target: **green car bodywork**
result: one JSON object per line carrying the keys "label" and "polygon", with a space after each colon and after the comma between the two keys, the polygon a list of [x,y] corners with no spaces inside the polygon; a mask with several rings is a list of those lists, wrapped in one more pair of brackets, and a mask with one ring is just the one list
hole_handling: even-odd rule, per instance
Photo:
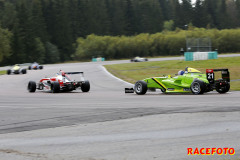
{"label": "green car bodywork", "polygon": [[169,76],[165,77],[155,77],[144,79],[143,81],[147,82],[147,87],[150,89],[161,89],[162,91],[167,93],[172,92],[191,92],[190,88],[192,83],[195,80],[193,79],[198,79],[202,81],[207,84],[209,84],[209,82],[206,77],[206,75],[195,69],[191,72],[186,72],[182,75],[180,75],[173,77]]}
{"label": "green car bodywork", "polygon": [[[194,94],[202,94],[205,92],[213,91],[215,88],[217,92],[221,93],[225,93],[229,91],[230,87],[230,78],[229,74],[228,69],[206,69],[206,73],[202,73],[198,70],[193,68],[187,67],[186,66],[185,72],[181,71],[182,74],[178,74],[177,76],[173,77],[169,76],[165,77],[153,77],[138,81],[135,84],[134,89],[125,89],[125,93],[130,93],[135,91],[136,93],[140,95],[144,94],[149,90],[153,90],[160,89],[162,92],[167,93],[186,93],[191,92]],[[219,72],[217,71],[221,71],[222,75],[222,78],[217,80],[214,79],[214,72]]]}

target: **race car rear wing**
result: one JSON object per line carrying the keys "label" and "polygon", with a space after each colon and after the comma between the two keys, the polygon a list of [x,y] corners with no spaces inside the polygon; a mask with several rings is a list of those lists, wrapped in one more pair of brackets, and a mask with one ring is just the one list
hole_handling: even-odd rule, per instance
{"label": "race car rear wing", "polygon": [[221,71],[222,79],[228,82],[230,82],[230,74],[228,70],[229,69],[206,69],[206,76],[210,84],[211,83],[213,84],[215,81],[215,77],[214,72],[218,72]]}
{"label": "race car rear wing", "polygon": [[83,76],[83,72],[65,72],[65,74],[82,74]]}
{"label": "race car rear wing", "polygon": [[[85,81],[84,78],[84,72],[63,72],[66,74],[70,76],[73,75],[80,75],[80,81]],[[79,79],[79,78],[78,77],[78,79]]]}

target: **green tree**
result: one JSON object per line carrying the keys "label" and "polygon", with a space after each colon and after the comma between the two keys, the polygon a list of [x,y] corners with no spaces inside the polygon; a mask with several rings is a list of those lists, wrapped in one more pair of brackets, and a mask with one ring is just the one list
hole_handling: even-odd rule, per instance
{"label": "green tree", "polygon": [[60,54],[58,48],[56,46],[49,42],[46,42],[45,46],[46,52],[45,63],[55,63],[60,61]]}
{"label": "green tree", "polygon": [[136,22],[136,18],[134,14],[134,9],[133,4],[131,0],[126,0],[126,3],[125,16],[124,15],[125,20],[124,29],[125,35],[134,35],[137,31],[136,32],[136,27],[137,23]]}
{"label": "green tree", "polygon": [[34,35],[34,37],[38,37],[42,40],[40,41],[47,41],[49,36],[47,35],[47,31],[46,27],[47,28],[44,17],[43,16],[43,11],[42,4],[40,0],[32,0],[31,9],[31,17],[30,21],[32,30]]}
{"label": "green tree", "polygon": [[222,29],[227,28],[229,27],[229,23],[228,21],[229,17],[227,13],[227,11],[226,0],[220,0],[218,6],[219,4],[217,11],[217,17],[216,15],[217,21],[216,19],[217,23],[217,28]]}
{"label": "green tree", "polygon": [[6,29],[2,29],[0,26],[0,62],[1,62],[7,58],[11,55],[11,41],[12,33]]}
{"label": "green tree", "polygon": [[2,8],[0,8],[0,16],[1,24],[3,28],[8,28],[9,30],[13,30],[15,23],[17,20],[17,14],[15,5],[9,2],[4,2]]}
{"label": "green tree", "polygon": [[193,18],[192,22],[194,26],[199,27],[206,27],[209,22],[209,16],[207,12],[206,8],[204,8],[202,0],[197,0],[193,9]]}
{"label": "green tree", "polygon": [[173,21],[174,19],[175,27],[182,28],[184,27],[185,23],[186,22],[182,22],[182,17],[181,8],[180,4],[178,0],[171,0],[170,3],[171,1],[170,5],[171,3],[171,9],[173,10],[172,17]]}
{"label": "green tree", "polygon": [[169,31],[173,31],[174,27],[174,21],[172,20],[168,20],[170,21],[165,21],[163,27],[163,29]]}
{"label": "green tree", "polygon": [[208,23],[211,27],[215,27],[219,26],[217,24],[217,9],[216,5],[217,6],[219,2],[219,0],[205,0],[204,2],[203,0],[203,5],[204,9],[208,14]]}
{"label": "green tree", "polygon": [[109,18],[107,13],[106,2],[107,1],[99,1],[89,0],[88,2],[87,0],[86,6],[84,11],[87,16],[86,21],[87,22],[85,22],[88,28],[87,30],[88,30],[87,34],[91,34],[104,35],[109,33],[110,28],[109,24],[110,24]]}
{"label": "green tree", "polygon": [[30,14],[30,7],[26,5],[29,4],[25,1],[27,0],[16,1],[17,20],[15,21],[13,29],[13,43],[12,47],[13,53],[11,57],[11,63],[23,63],[28,61],[28,55],[27,51],[30,44],[32,44],[33,41],[32,32],[33,34],[30,23],[31,19]]}
{"label": "green tree", "polygon": [[[238,17],[240,17],[240,0],[236,0],[235,3],[236,3],[237,17]],[[240,26],[240,22],[239,18],[238,19],[237,23],[238,27]]]}
{"label": "green tree", "polygon": [[128,34],[129,31],[131,35],[132,31],[130,28],[127,27],[131,27],[131,25],[135,22],[128,23],[128,19],[131,19],[132,21],[132,17],[131,14],[125,12],[128,12],[127,3],[125,0],[106,0],[106,4],[107,12],[109,20],[109,34],[112,35],[119,35]]}
{"label": "green tree", "polygon": [[230,29],[231,28],[236,28],[238,25],[239,19],[237,13],[237,6],[235,1],[233,0],[228,0],[226,1],[227,9],[227,14],[229,17],[228,21]]}
{"label": "green tree", "polygon": [[172,10],[170,10],[169,5],[169,1],[167,0],[159,0],[160,5],[163,17],[163,20],[166,21],[171,19],[172,18],[171,16],[172,12],[171,14]]}
{"label": "green tree", "polygon": [[193,18],[192,19],[193,11],[191,1],[192,0],[182,0],[180,13],[182,21],[182,25],[188,24],[191,23]]}
{"label": "green tree", "polygon": [[137,22],[138,33],[155,33],[161,31],[163,26],[163,17],[159,1],[157,0],[137,0],[139,1],[135,2],[135,13],[137,18],[138,24]]}
{"label": "green tree", "polygon": [[74,39],[72,36],[71,20],[69,14],[69,12],[72,12],[68,9],[69,7],[69,1],[61,0],[54,0],[56,1],[52,1],[52,10],[53,18],[52,16],[50,20],[53,21],[50,23],[54,26],[52,26],[51,41],[52,43],[57,45],[60,51],[60,60],[63,61],[70,60],[71,58],[71,54],[72,54],[74,50],[73,47]]}
{"label": "green tree", "polygon": [[46,50],[45,51],[45,47],[43,43],[39,37],[37,38],[35,38],[34,41],[34,51],[33,49],[31,56],[32,54],[32,62],[37,61],[35,62],[44,63]]}

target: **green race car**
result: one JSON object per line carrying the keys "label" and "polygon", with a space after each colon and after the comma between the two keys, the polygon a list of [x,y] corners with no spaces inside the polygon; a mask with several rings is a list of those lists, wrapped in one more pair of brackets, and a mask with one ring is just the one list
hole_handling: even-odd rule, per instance
{"label": "green race car", "polygon": [[[213,91],[214,89],[218,92],[221,93],[225,93],[229,91],[230,87],[230,78],[228,69],[206,69],[206,73],[202,73],[198,70],[193,68],[187,67],[186,66],[185,71],[180,71],[177,76],[173,77],[169,76],[165,77],[157,77],[147,78],[143,80],[139,81],[136,82],[134,88],[130,89],[125,88],[125,93],[133,92],[135,91],[137,95],[142,95],[146,93],[148,89],[149,90],[153,90],[160,89],[162,92],[167,93],[187,93],[189,92],[195,94],[202,94],[205,92]],[[217,80],[215,80],[215,76],[214,72],[219,72],[217,71],[221,71],[222,78]]]}

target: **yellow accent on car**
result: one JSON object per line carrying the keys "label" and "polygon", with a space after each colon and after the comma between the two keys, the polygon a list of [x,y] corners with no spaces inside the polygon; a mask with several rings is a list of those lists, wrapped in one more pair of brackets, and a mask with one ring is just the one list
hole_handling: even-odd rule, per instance
{"label": "yellow accent on car", "polygon": [[159,85],[160,83],[160,87],[161,86],[166,90],[167,90],[166,86],[159,81],[155,78],[153,78]]}
{"label": "yellow accent on car", "polygon": [[189,68],[188,66],[187,72],[190,73],[202,73],[198,70],[193,68]]}
{"label": "yellow accent on car", "polygon": [[17,65],[16,64],[13,68],[13,70],[19,70],[21,68]]}

